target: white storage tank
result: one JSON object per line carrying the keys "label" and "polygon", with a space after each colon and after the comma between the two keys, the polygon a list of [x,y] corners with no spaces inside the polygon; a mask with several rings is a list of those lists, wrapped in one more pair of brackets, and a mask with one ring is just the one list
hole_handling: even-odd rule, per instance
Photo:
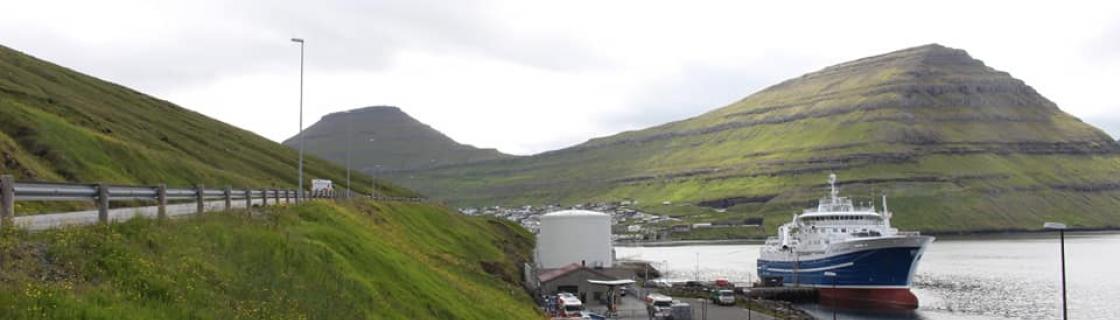
{"label": "white storage tank", "polygon": [[565,210],[546,214],[540,217],[540,231],[537,238],[537,246],[536,250],[537,264],[540,268],[558,268],[574,263],[584,263],[589,267],[601,267],[608,268],[613,266],[613,247],[611,239],[611,219],[608,214],[597,212],[581,210]]}

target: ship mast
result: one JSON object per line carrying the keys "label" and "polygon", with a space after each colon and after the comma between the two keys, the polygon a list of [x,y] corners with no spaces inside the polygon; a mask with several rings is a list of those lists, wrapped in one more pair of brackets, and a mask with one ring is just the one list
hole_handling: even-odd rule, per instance
{"label": "ship mast", "polygon": [[830,194],[831,196],[831,202],[834,206],[837,202],[838,194],[838,191],[835,185],[837,178],[837,177],[834,173],[830,173],[829,178],[829,182],[831,190]]}

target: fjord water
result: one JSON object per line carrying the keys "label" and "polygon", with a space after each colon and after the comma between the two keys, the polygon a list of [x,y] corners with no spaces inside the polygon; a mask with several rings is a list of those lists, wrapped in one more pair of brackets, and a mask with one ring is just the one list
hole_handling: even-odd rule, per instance
{"label": "fjord water", "polygon": [[[916,272],[912,290],[918,296],[921,306],[912,312],[895,312],[856,310],[838,310],[838,319],[1061,319],[1059,245],[1056,233],[963,237],[939,237],[927,251]],[[1068,233],[1066,237],[1067,275],[1070,319],[1120,319],[1120,250],[1120,232]],[[616,247],[617,258],[652,261],[656,267],[668,270],[667,278],[676,281],[723,278],[735,281],[748,281],[756,278],[755,267],[759,244],[728,244],[724,245],[693,245],[646,247]],[[825,306],[809,304],[802,308],[820,318],[831,318],[833,310]]]}

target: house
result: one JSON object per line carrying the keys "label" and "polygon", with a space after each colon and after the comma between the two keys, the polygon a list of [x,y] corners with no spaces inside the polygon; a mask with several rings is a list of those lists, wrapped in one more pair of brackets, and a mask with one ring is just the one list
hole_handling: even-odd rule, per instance
{"label": "house", "polygon": [[686,224],[682,224],[684,225],[673,225],[671,228],[671,232],[688,232],[691,230],[691,226]]}
{"label": "house", "polygon": [[632,272],[631,270],[616,268],[591,268],[579,263],[573,263],[560,268],[538,270],[536,280],[538,294],[542,296],[553,295],[563,292],[571,293],[580,299],[585,304],[601,304],[606,298],[608,287],[591,283],[587,280],[611,281],[625,279],[627,274]]}

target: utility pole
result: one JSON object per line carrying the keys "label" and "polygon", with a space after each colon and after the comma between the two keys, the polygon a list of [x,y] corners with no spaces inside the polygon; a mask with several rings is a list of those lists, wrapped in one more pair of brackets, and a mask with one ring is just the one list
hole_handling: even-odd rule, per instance
{"label": "utility pole", "polygon": [[1061,279],[1062,307],[1062,319],[1064,320],[1068,319],[1067,303],[1066,280],[1065,255],[1064,244],[1064,230],[1068,228],[1064,223],[1050,222],[1044,222],[1044,229],[1051,230],[1058,230],[1060,237]]}
{"label": "utility pole", "polygon": [[699,271],[699,265],[700,257],[699,252],[696,252],[696,256],[695,277],[697,282],[701,281],[700,280]]}
{"label": "utility pole", "polygon": [[352,126],[352,118],[353,110],[347,112],[347,135],[346,139],[347,149],[347,162],[346,160],[347,174],[346,178],[347,180],[347,191],[346,198],[350,199],[352,190],[351,179],[351,160],[352,148],[351,144]]}
{"label": "utility pole", "polygon": [[291,42],[299,43],[300,47],[300,78],[299,101],[299,131],[298,138],[299,150],[298,173],[298,180],[297,203],[303,201],[304,194],[303,179],[304,146],[303,125],[302,119],[303,113],[303,98],[304,76],[304,40],[300,38],[292,38]]}

